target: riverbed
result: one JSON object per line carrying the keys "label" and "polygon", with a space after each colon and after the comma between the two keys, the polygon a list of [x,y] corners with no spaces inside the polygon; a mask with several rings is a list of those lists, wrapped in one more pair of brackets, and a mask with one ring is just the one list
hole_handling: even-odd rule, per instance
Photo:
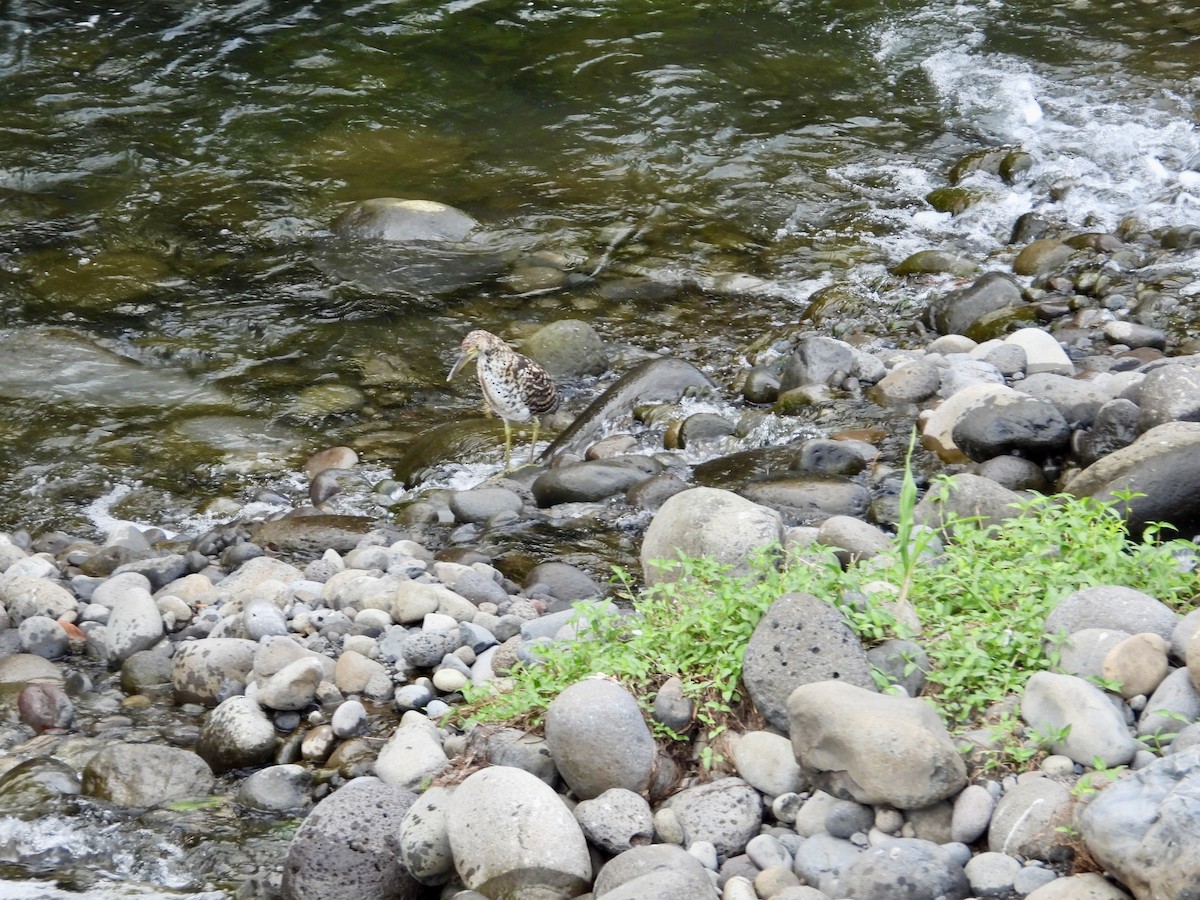
{"label": "riverbed", "polygon": [[[711,375],[735,414],[738,378],[762,340],[801,328],[907,344],[921,341],[920,314],[929,296],[961,285],[956,275],[896,276],[891,268],[918,250],[942,249],[999,271],[1011,270],[1013,223],[1026,212],[1084,231],[1152,231],[1200,221],[1199,14],[1182,4],[913,2],[698,4],[168,3],[134,7],[16,1],[0,17],[0,420],[0,529],[102,536],[122,520],[192,536],[230,518],[302,503],[309,487],[301,465],[317,449],[353,446],[369,481],[386,485],[405,450],[426,430],[482,413],[470,382],[445,383],[461,336],[480,326],[515,342],[559,318],[586,320],[606,342],[613,371],[562,384],[568,410],[579,410],[633,363],[655,354],[678,355]],[[106,873],[81,861],[76,877],[89,896],[226,896],[203,886],[203,835],[221,836],[229,809],[195,810],[173,822],[177,843],[164,845],[157,820],[111,822],[69,809],[37,830],[12,822],[5,840],[69,857],[104,837]],[[379,197],[433,200],[468,212],[504,247],[495,266],[461,268],[452,259],[385,278],[370,255],[344,251],[331,231],[351,203]],[[500,469],[500,448],[442,465],[420,484],[391,486],[397,504],[439,485],[470,486]],[[1003,146],[1028,154],[1028,167],[1009,180],[980,170],[951,185],[952,167],[972,154]],[[287,834],[235,831],[250,868],[277,858]],[[586,541],[565,522],[524,537],[550,557],[560,543]],[[971,195],[961,212],[938,211],[929,195],[952,186]],[[1200,251],[1183,249],[1172,257],[1177,278],[1200,273]],[[636,556],[637,547],[599,543],[588,552],[605,563]],[[29,880],[14,896],[57,896],[55,887]],[[149,728],[162,728],[154,709],[132,713]]]}

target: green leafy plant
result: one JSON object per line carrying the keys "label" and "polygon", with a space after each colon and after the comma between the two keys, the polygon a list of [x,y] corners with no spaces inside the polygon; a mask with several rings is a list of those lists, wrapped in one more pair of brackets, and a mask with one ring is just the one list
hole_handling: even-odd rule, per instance
{"label": "green leafy plant", "polygon": [[[781,557],[771,548],[744,577],[710,560],[681,559],[658,565],[674,570],[675,580],[637,590],[629,574],[618,570],[616,579],[627,607],[579,605],[578,639],[539,646],[535,662],[517,666],[507,680],[467,689],[467,704],[456,713],[459,723],[509,720],[536,727],[548,703],[568,686],[587,676],[605,675],[626,686],[649,712],[656,692],[668,678],[677,677],[695,708],[694,723],[709,741],[738,718],[743,703],[741,679],[742,655],[757,623],[774,600],[787,591],[806,591],[834,603],[866,645],[896,636],[917,639],[931,660],[925,692],[952,724],[980,722],[986,709],[1022,688],[1030,673],[1056,667],[1060,638],[1044,633],[1046,616],[1066,594],[1088,586],[1124,584],[1176,605],[1197,594],[1197,574],[1181,564],[1179,556],[1197,554],[1191,542],[1161,540],[1162,525],[1147,529],[1140,540],[1132,540],[1117,509],[1133,495],[1119,495],[1111,502],[1065,496],[1035,496],[1019,505],[999,527],[975,518],[948,518],[936,534],[916,522],[916,483],[906,466],[896,538],[888,552],[844,570],[831,548],[808,547]],[[1014,727],[1012,739],[1004,741],[1004,765],[1027,763],[1043,751]],[[674,740],[688,737],[655,724],[658,734]],[[701,742],[708,765],[718,761],[711,744]]]}
{"label": "green leafy plant", "polygon": [[[724,729],[742,701],[741,678],[743,652],[760,618],[773,601],[787,591],[822,583],[832,588],[840,576],[840,567],[831,552],[823,559],[776,569],[766,554],[757,562],[751,575],[738,577],[710,559],[684,559],[658,565],[674,571],[675,579],[636,592],[629,574],[618,569],[616,579],[632,611],[626,613],[612,606],[577,604],[579,640],[539,647],[537,663],[517,667],[506,690],[469,686],[458,718],[464,723],[517,719],[536,726],[549,702],[565,688],[587,676],[606,675],[625,685],[649,711],[655,691],[672,676],[680,679],[684,695],[695,705],[695,721],[711,740]],[[659,735],[677,739],[683,737],[654,722]]]}

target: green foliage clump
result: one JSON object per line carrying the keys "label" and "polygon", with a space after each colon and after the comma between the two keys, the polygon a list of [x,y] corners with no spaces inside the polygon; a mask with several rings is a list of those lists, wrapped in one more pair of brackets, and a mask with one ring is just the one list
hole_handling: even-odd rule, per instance
{"label": "green foliage clump", "polygon": [[[536,726],[547,704],[564,688],[589,675],[606,675],[624,684],[648,709],[658,688],[671,677],[679,677],[685,695],[696,704],[696,720],[713,736],[724,728],[725,721],[742,699],[740,682],[743,652],[757,624],[769,606],[784,592],[826,585],[826,594],[841,578],[841,568],[832,554],[779,569],[763,557],[750,576],[735,577],[728,567],[707,559],[685,559],[657,564],[663,569],[674,570],[677,581],[661,582],[634,593],[628,573],[616,571],[633,611],[623,611],[611,605],[576,604],[579,639],[539,647],[537,664],[516,668],[510,690],[498,692],[468,685],[467,704],[461,711],[466,722],[520,720]],[[662,735],[679,738],[660,725],[654,726]]]}
{"label": "green foliage clump", "polygon": [[[1058,653],[1044,633],[1045,617],[1066,594],[1092,585],[1125,585],[1177,606],[1198,592],[1197,574],[1181,564],[1180,555],[1196,556],[1197,546],[1185,541],[1160,542],[1158,526],[1147,529],[1141,540],[1131,540],[1115,504],[1065,495],[1037,496],[1025,502],[1000,526],[987,526],[975,519],[951,519],[938,535],[913,523],[916,487],[907,473],[901,495],[901,524],[892,548],[874,559],[843,569],[832,549],[812,546],[779,562],[764,557],[749,576],[739,577],[710,560],[683,559],[672,563],[678,579],[633,592],[627,573],[617,572],[633,609],[580,604],[579,639],[540,646],[536,664],[516,667],[505,691],[486,686],[468,688],[467,705],[458,712],[462,722],[518,720],[536,726],[547,704],[566,687],[590,675],[606,675],[625,685],[648,709],[659,686],[676,676],[697,707],[696,719],[711,739],[725,727],[741,700],[742,655],[755,626],[772,602],[787,591],[805,591],[837,605],[865,644],[891,637],[909,637],[922,645],[930,659],[927,692],[948,720],[961,724],[978,718],[990,705],[1023,686],[1030,673],[1055,667]],[[666,737],[680,737],[656,726]]]}
{"label": "green foliage clump", "polygon": [[[1182,566],[1177,551],[1194,555],[1196,546],[1184,541],[1160,542],[1160,528],[1150,527],[1139,542],[1131,539],[1117,509],[1116,502],[1057,495],[1036,496],[1017,505],[1016,514],[999,525],[985,526],[976,519],[954,519],[946,526],[947,545],[937,557],[923,561],[895,550],[871,565],[869,578],[907,586],[907,597],[920,621],[920,634],[912,633],[884,608],[848,609],[848,614],[862,634],[891,627],[895,633],[918,640],[930,655],[929,690],[947,719],[966,720],[1020,687],[1032,672],[1054,668],[1058,654],[1044,633],[1045,618],[1067,594],[1089,586],[1120,585],[1140,590],[1168,604],[1178,604],[1194,595],[1200,586],[1195,573]],[[847,581],[864,578],[863,569],[847,573]]]}

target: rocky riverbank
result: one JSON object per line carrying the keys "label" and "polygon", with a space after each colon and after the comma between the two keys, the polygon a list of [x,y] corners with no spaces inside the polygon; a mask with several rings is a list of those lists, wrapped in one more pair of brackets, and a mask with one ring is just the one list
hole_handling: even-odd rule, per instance
{"label": "rocky riverbank", "polygon": [[[1024,220],[1009,275],[940,254],[917,255],[896,270],[914,283],[950,271],[961,279],[915,310],[905,341],[817,333],[838,312],[836,291],[815,298],[804,327],[787,328],[750,351],[734,397],[688,361],[657,358],[634,367],[582,412],[544,455],[550,461],[464,490],[431,488],[386,517],[337,515],[346,491],[364,490],[381,502],[403,482],[417,486],[441,462],[491,445],[496,433],[456,423],[396,463],[396,484],[362,486],[353,451],[338,447],[309,461],[314,505],[265,522],[237,521],[202,535],[178,537],[127,525],[97,544],[64,533],[0,537],[1,810],[14,821],[6,859],[24,877],[55,877],[71,860],[29,850],[37,820],[136,821],[190,836],[187,866],[136,869],[142,879],[168,887],[286,898],[721,898],[1184,897],[1200,889],[1200,863],[1181,849],[1200,841],[1200,816],[1184,801],[1200,791],[1200,617],[1118,584],[1083,589],[1065,599],[1046,626],[1047,638],[1067,635],[1060,671],[1036,674],[1011,706],[1052,751],[1033,772],[989,778],[924,700],[876,692],[867,651],[823,600],[788,596],[765,619],[746,653],[747,688],[764,724],[731,739],[720,779],[664,754],[631,694],[603,676],[579,682],[550,704],[543,735],[502,728],[462,732],[447,723],[465,685],[502,678],[546,640],[574,640],[572,602],[610,602],[594,575],[604,555],[563,560],[549,549],[536,566],[490,556],[488,537],[542,525],[603,535],[641,557],[647,582],[663,577],[648,562],[683,552],[740,565],[760,547],[824,542],[861,561],[884,546],[897,519],[900,451],[914,422],[927,449],[919,468],[956,477],[948,497],[918,507],[931,523],[947,508],[1001,522],[1024,490],[1061,491],[1123,501],[1134,530],[1165,521],[1192,535],[1200,524],[1200,357],[1194,351],[1188,250],[1200,244],[1200,229],[1096,235]],[[562,379],[593,371],[604,347],[590,327],[573,322],[550,335]],[[217,795],[232,841],[202,808],[181,801]],[[296,834],[261,830],[305,816]]]}

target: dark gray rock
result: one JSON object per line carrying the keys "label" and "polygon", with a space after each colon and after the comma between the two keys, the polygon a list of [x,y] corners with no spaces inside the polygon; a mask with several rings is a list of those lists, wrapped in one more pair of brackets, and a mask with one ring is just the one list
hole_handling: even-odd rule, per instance
{"label": "dark gray rock", "polygon": [[238,803],[247,808],[267,811],[280,812],[307,808],[312,802],[310,790],[313,778],[313,773],[302,765],[288,764],[271,766],[252,773],[243,780],[238,790]]}
{"label": "dark gray rock", "polygon": [[1091,382],[1049,372],[1031,374],[1017,385],[1020,391],[1032,397],[1052,404],[1073,428],[1090,428],[1101,408],[1113,399],[1108,393]]}
{"label": "dark gray rock", "polygon": [[922,402],[936,395],[941,383],[941,370],[931,362],[924,360],[913,360],[894,369],[871,389],[869,396],[881,405],[895,405]]}
{"label": "dark gray rock", "polygon": [[689,488],[688,484],[673,473],[667,472],[646,479],[636,484],[626,492],[625,500],[627,504],[639,508],[656,511],[671,497]]}
{"label": "dark gray rock", "polygon": [[931,301],[929,309],[930,324],[940,333],[967,335],[981,319],[1005,309],[1019,307],[1024,303],[1019,283],[1011,276],[994,272],[983,275],[968,287],[948,293]]}
{"label": "dark gray rock", "polygon": [[736,429],[734,424],[724,417],[713,413],[696,413],[689,416],[680,424],[677,437],[678,447],[683,448],[707,441],[715,441],[733,434]]}
{"label": "dark gray rock", "polygon": [[1138,435],[1139,408],[1131,401],[1124,398],[1117,398],[1106,402],[1097,412],[1089,430],[1073,434],[1073,448],[1082,465],[1089,466],[1106,456],[1131,445]]}
{"label": "dark gray rock", "polygon": [[912,641],[901,639],[890,639],[870,649],[867,653],[868,663],[885,674],[892,682],[901,686],[909,697],[917,697],[925,685],[926,675],[930,670],[929,656],[921,646]]}
{"label": "dark gray rock", "polygon": [[710,378],[686,361],[667,357],[648,360],[637,365],[619,379],[585,409],[566,430],[555,439],[541,457],[548,460],[569,452],[582,452],[601,431],[615,422],[630,416],[634,407],[640,404],[662,402],[675,402],[686,393],[711,391],[716,387]]}
{"label": "dark gray rock", "polygon": [[802,471],[820,475],[833,476],[851,476],[863,471],[868,466],[868,461],[850,442],[819,438],[812,438],[801,443],[798,459],[799,467]]}
{"label": "dark gray rock", "polygon": [[209,713],[202,727],[196,751],[217,773],[266,763],[273,757],[277,743],[274,726],[257,703],[245,696],[235,696],[223,701]]}
{"label": "dark gray rock", "polygon": [[460,629],[450,629],[442,631],[424,630],[408,634],[403,641],[402,648],[404,659],[414,666],[422,668],[428,668],[438,665],[446,654],[451,653],[462,644]]}
{"label": "dark gray rock", "polygon": [[739,493],[752,502],[777,510],[788,524],[813,524],[835,515],[858,517],[865,515],[870,503],[870,493],[866,487],[848,479],[792,474],[753,482],[741,488]]}
{"label": "dark gray rock", "polygon": [[764,719],[783,733],[788,733],[788,699],[798,686],[834,678],[873,691],[874,685],[866,652],[840,612],[824,601],[807,594],[792,593],[784,595],[773,603],[758,623],[744,651],[742,676],[749,696]]}
{"label": "dark gray rock", "polygon": [[662,468],[661,464],[647,457],[630,456],[604,460],[584,461],[551,469],[538,476],[531,489],[538,506],[542,508],[568,502],[589,502],[602,500],[620,494],[646,478],[658,474]]}
{"label": "dark gray rock", "polygon": [[929,493],[919,501],[914,511],[914,518],[918,524],[940,529],[945,525],[948,516],[952,514],[960,518],[980,517],[981,526],[1000,524],[1003,520],[1019,514],[1015,505],[1023,501],[1022,496],[978,475],[963,473],[953,476],[947,481],[947,490]]}
{"label": "dark gray rock", "polygon": [[1156,761],[1104,789],[1085,806],[1076,818],[1088,849],[1099,864],[1112,873],[1138,897],[1184,898],[1200,896],[1200,856],[1184,849],[1200,846],[1200,747]]}
{"label": "dark gray rock", "polygon": [[780,383],[778,376],[765,366],[754,366],[746,374],[742,389],[745,400],[749,403],[761,405],[774,403],[778,399]]}
{"label": "dark gray rock", "polygon": [[284,900],[420,900],[429,896],[426,889],[407,872],[398,853],[400,823],[418,796],[414,792],[366,777],[353,780],[322,800],[303,821],[291,843],[283,869],[282,892]]}
{"label": "dark gray rock", "polygon": [[[1149,522],[1169,522],[1188,535],[1200,530],[1200,422],[1170,422],[1150,429],[1131,444],[1102,458],[1069,481],[1065,490],[1078,496],[1089,496],[1104,501],[1116,501],[1115,509],[1128,520],[1131,530],[1136,534]],[[1137,494],[1127,503],[1116,498],[1115,493],[1129,490]]]}
{"label": "dark gray rock", "polygon": [[952,437],[956,445],[971,459],[981,461],[997,456],[1019,453],[1029,456],[1044,457],[1064,450],[1070,439],[1070,428],[1058,409],[1048,402],[1018,395],[1014,397],[999,396],[983,402],[965,411],[953,427]]}
{"label": "dark gray rock", "polygon": [[818,335],[805,335],[798,342],[796,348],[785,361],[780,380],[780,394],[796,388],[809,385],[840,386],[845,379],[855,374],[859,354],[849,343]]}
{"label": "dark gray rock", "polygon": [[449,506],[458,521],[472,523],[485,523],[494,516],[503,512],[519,512],[523,506],[521,498],[517,493],[506,488],[494,487],[480,487],[465,491],[459,491],[452,493],[449,499]]}
{"label": "dark gray rock", "polygon": [[1048,482],[1043,468],[1031,459],[1008,455],[993,457],[983,462],[977,470],[978,475],[995,482],[1009,491],[1036,491],[1044,493],[1048,490]]}
{"label": "dark gray rock", "polygon": [[585,571],[566,563],[555,561],[550,561],[538,565],[529,571],[523,581],[523,587],[528,588],[538,583],[546,587],[555,599],[568,602],[591,599],[602,596],[606,593]]}
{"label": "dark gray rock", "polygon": [[1044,630],[1048,636],[1069,635],[1085,628],[1113,629],[1131,634],[1146,632],[1157,634],[1168,642],[1179,619],[1178,615],[1160,601],[1142,592],[1124,586],[1098,586],[1081,589],[1063,598],[1046,619]]}

